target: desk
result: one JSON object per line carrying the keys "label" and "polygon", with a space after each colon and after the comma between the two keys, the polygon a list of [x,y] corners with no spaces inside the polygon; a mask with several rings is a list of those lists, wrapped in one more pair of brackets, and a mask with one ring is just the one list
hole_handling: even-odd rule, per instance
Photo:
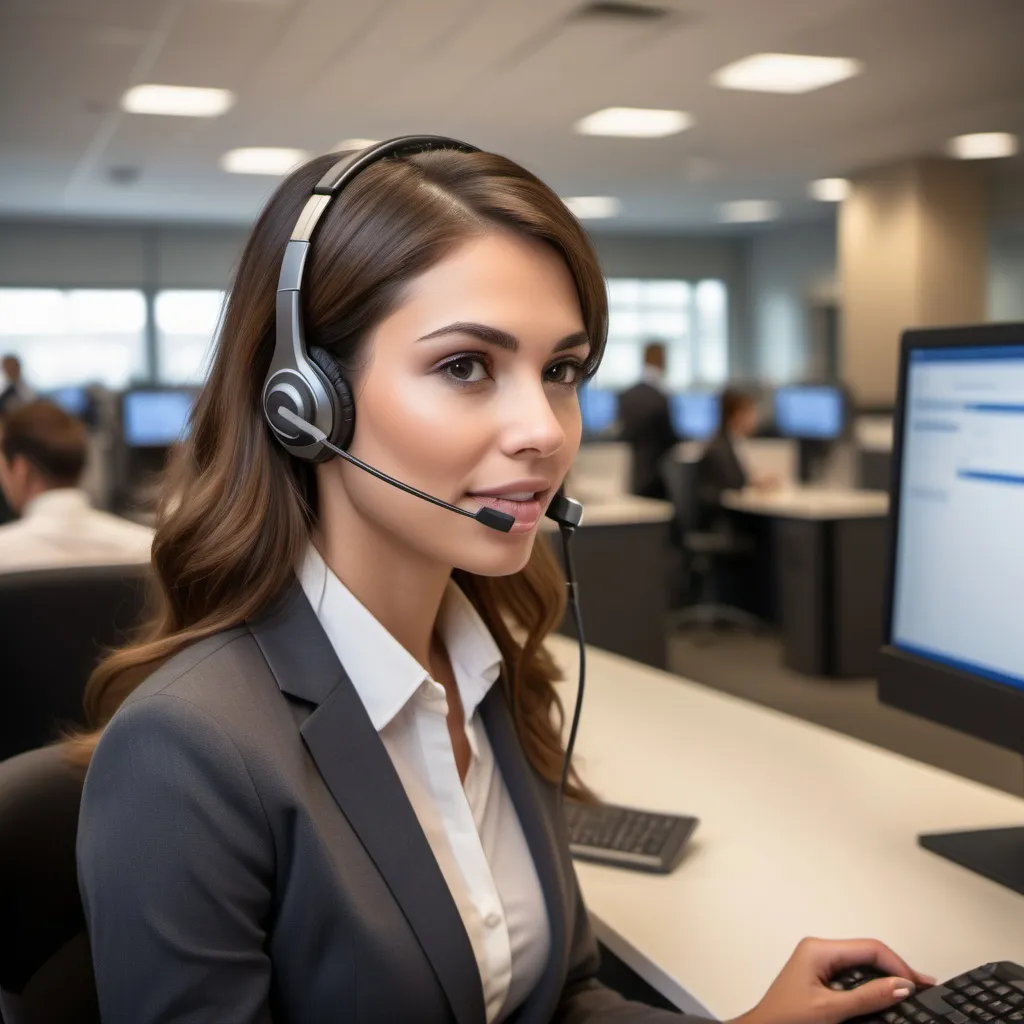
{"label": "desk", "polygon": [[[573,554],[587,639],[597,646],[662,669],[666,664],[666,628],[668,612],[669,523],[675,515],[671,503],[625,495],[612,499],[586,501],[586,493],[576,492],[585,503],[584,518],[573,539]],[[570,617],[558,629],[569,636],[575,633]],[[557,534],[557,526],[546,518],[541,521],[544,531]],[[557,537],[551,539],[557,548]]]}
{"label": "desk", "polygon": [[[701,1003],[723,1020],[747,1011],[760,999],[802,937],[875,937],[889,944],[915,967],[944,980],[986,961],[1008,959],[1024,963],[1024,897],[919,848],[918,832],[1024,823],[1024,801],[831,731],[599,651],[591,651],[577,753],[582,776],[607,800],[658,810],[695,814],[702,820],[690,850],[674,874],[655,876],[578,863],[578,875],[599,935],[637,973],[683,1009],[698,1010]],[[568,640],[555,637],[549,647],[571,682],[560,687],[567,710],[575,699],[576,649]]]}
{"label": "desk", "polygon": [[884,594],[888,556],[888,496],[884,492],[811,488],[766,492],[730,492],[723,496],[723,506],[738,513],[771,518],[777,588],[776,600],[782,631],[785,664],[796,671],[817,676],[850,677],[874,675],[882,637]]}

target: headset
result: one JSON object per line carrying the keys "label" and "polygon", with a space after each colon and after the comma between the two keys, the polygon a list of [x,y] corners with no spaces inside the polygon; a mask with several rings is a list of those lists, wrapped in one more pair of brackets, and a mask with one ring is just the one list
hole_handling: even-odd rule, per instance
{"label": "headset", "polygon": [[[392,486],[459,515],[466,516],[502,533],[514,526],[514,517],[486,506],[472,513],[402,482],[360,460],[347,451],[354,432],[356,411],[353,393],[340,364],[324,349],[306,344],[303,326],[302,293],[305,270],[316,229],[334,198],[365,168],[384,159],[410,156],[430,150],[447,150],[468,153],[480,152],[477,147],[443,136],[417,135],[395,138],[343,156],[320,178],[292,230],[282,262],[276,296],[276,324],[274,352],[262,392],[262,406],[265,419],[278,442],[295,458],[316,464],[338,456]],[[570,541],[582,519],[583,505],[564,495],[560,487],[545,514],[559,525],[568,589],[568,601],[579,645],[579,680],[576,704],[566,750],[560,792],[565,790],[580,717],[585,679],[585,642]]]}

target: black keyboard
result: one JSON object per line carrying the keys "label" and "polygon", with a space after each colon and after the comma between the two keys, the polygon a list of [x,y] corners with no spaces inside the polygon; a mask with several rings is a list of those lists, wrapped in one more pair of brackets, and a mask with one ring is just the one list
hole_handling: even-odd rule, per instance
{"label": "black keyboard", "polygon": [[[988,964],[960,975],[945,983],[918,990],[909,999],[880,1014],[855,1018],[861,1024],[986,1024],[1019,1024],[1024,1021],[1024,967],[1006,961]],[[857,967],[842,972],[829,983],[835,988],[848,990],[875,979],[888,976],[874,967]]]}
{"label": "black keyboard", "polygon": [[698,818],[655,813],[608,804],[589,805],[567,800],[564,805],[571,854],[578,859],[627,868],[658,873],[669,873],[678,865],[687,842],[698,824]]}

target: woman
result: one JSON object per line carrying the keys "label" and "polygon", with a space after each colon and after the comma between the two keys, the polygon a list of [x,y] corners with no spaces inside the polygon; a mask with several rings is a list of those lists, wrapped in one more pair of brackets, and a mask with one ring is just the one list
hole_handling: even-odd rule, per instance
{"label": "woman", "polygon": [[[596,950],[567,850],[557,789],[564,754],[553,718],[556,670],[542,643],[564,610],[558,567],[536,536],[538,518],[568,469],[581,437],[576,388],[597,366],[605,336],[605,285],[586,237],[555,195],[525,170],[493,154],[438,151],[371,163],[330,203],[313,244],[305,279],[305,330],[314,360],[349,379],[358,413],[350,451],[379,470],[472,512],[486,504],[518,520],[507,535],[407,495],[340,459],[312,464],[285,453],[262,417],[261,396],[275,346],[274,292],[288,235],[333,157],[316,159],[284,181],[257,222],[238,269],[211,374],[169,489],[179,499],[163,513],[153,550],[161,603],[144,640],[112,656],[89,682],[88,708],[107,728],[77,745],[91,760],[80,816],[80,871],[104,1024],[299,1022],[655,1021],[665,1015],[625,1002],[595,982]],[[828,1022],[889,1005],[919,976],[880,943],[805,943],[749,1020],[755,1024]],[[852,961],[874,961],[908,982],[881,981],[850,995],[830,992],[826,973]]]}

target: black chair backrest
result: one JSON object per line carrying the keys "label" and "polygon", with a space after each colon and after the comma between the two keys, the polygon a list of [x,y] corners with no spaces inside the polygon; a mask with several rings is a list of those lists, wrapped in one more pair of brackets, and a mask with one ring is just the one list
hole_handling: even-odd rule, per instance
{"label": "black chair backrest", "polygon": [[76,869],[75,844],[84,771],[69,764],[61,747],[51,746],[23,753],[0,764],[0,1006],[6,1024],[96,1024],[100,1021]]}
{"label": "black chair backrest", "polygon": [[85,684],[105,648],[121,644],[140,617],[144,604],[149,565],[68,567],[0,575],[0,760],[43,745],[57,738],[63,725],[83,722],[82,700]]}
{"label": "black chair backrest", "polygon": [[674,507],[680,538],[697,529],[699,518],[699,506],[697,486],[697,463],[683,461],[670,452],[661,460],[660,469],[669,499]]}

